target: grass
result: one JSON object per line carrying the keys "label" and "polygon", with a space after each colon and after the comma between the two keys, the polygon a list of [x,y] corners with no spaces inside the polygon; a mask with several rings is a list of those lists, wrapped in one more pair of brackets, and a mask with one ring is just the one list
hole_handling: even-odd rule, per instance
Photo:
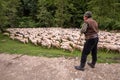
{"label": "grass", "polygon": [[[76,50],[73,52],[72,53],[68,51],[65,51],[61,49],[51,48],[49,49],[44,47],[38,46],[34,46],[34,45],[30,43],[28,44],[24,44],[20,42],[15,40],[11,40],[8,36],[3,36],[5,35],[0,34],[0,53],[16,54],[21,54],[33,56],[37,56],[50,57],[62,57],[60,56],[69,57],[74,57],[72,58],[76,57],[80,57],[81,56],[81,52],[77,50]],[[105,50],[99,50],[98,53],[98,62],[103,63],[113,63],[120,62],[120,54],[116,52],[110,52],[112,51],[108,52]],[[88,59],[89,60],[91,60],[91,56],[89,54]]]}
{"label": "grass", "polygon": [[72,52],[62,50],[62,49],[51,48],[49,49],[44,47],[38,46],[36,46],[30,43],[28,44],[24,44],[18,41],[9,39],[7,36],[0,35],[0,52],[2,53],[17,54],[22,54],[34,56],[39,56],[54,57],[58,57],[62,56],[71,57],[75,57],[79,55],[77,54],[81,52],[77,51],[75,51],[71,53]]}
{"label": "grass", "polygon": [[98,55],[98,62],[103,63],[103,62],[110,63],[120,63],[120,53],[112,51],[109,51],[109,52],[106,50],[99,50]]}

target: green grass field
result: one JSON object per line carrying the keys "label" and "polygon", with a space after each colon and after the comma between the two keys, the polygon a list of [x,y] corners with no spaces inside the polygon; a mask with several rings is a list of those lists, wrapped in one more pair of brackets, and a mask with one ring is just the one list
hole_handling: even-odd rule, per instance
{"label": "green grass field", "polygon": [[[63,56],[67,58],[67,57],[71,57],[75,58],[73,57],[79,57],[80,59],[81,53],[81,52],[77,50],[76,50],[73,52],[72,53],[68,51],[65,51],[61,49],[51,48],[49,49],[44,47],[38,46],[34,46],[34,45],[30,43],[28,44],[24,44],[20,42],[15,40],[11,40],[8,36],[3,36],[5,35],[0,34],[0,53],[16,54],[21,54],[33,56],[37,56],[50,57],[63,57]],[[116,63],[120,62],[120,54],[116,52],[111,51],[109,52],[105,51],[107,50],[99,50],[98,53],[98,62],[105,63],[114,63],[118,62]],[[89,54],[88,59],[89,60],[91,60],[91,56]]]}

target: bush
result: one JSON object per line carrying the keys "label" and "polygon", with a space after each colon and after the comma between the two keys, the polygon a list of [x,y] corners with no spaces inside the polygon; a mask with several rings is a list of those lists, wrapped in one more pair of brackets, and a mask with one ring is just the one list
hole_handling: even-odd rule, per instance
{"label": "bush", "polygon": [[100,25],[99,23],[99,28],[105,30],[120,30],[120,23],[118,21],[111,19],[107,18],[109,19],[105,19],[101,20]]}
{"label": "bush", "polygon": [[29,17],[23,17],[19,19],[18,26],[20,28],[29,28],[27,27],[32,28],[37,26],[37,23]]}
{"label": "bush", "polygon": [[113,30],[120,30],[120,23],[116,22],[113,26]]}

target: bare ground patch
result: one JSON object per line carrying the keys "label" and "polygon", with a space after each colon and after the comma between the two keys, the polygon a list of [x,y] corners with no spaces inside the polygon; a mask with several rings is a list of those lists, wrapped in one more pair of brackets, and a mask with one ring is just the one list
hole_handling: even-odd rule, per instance
{"label": "bare ground patch", "polygon": [[87,65],[86,64],[85,71],[78,71],[74,69],[74,65],[75,66],[79,64],[79,60],[77,59],[66,59],[63,57],[58,58],[54,58],[36,57],[34,56],[18,55],[0,54],[0,80],[120,80],[120,65],[119,63],[115,64],[99,63],[96,66],[96,68],[92,69]]}

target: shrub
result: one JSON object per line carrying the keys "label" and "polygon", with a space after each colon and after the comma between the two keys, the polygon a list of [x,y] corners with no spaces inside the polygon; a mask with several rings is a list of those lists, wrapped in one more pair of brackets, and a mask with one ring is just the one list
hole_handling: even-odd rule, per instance
{"label": "shrub", "polygon": [[27,28],[30,27],[28,28],[36,27],[37,23],[29,17],[23,17],[21,18],[20,18],[18,23],[18,27],[23,28]]}
{"label": "shrub", "polygon": [[109,19],[105,18],[100,20],[101,22],[99,24],[99,28],[105,30],[120,30],[120,23],[117,21],[113,19],[107,18]]}

